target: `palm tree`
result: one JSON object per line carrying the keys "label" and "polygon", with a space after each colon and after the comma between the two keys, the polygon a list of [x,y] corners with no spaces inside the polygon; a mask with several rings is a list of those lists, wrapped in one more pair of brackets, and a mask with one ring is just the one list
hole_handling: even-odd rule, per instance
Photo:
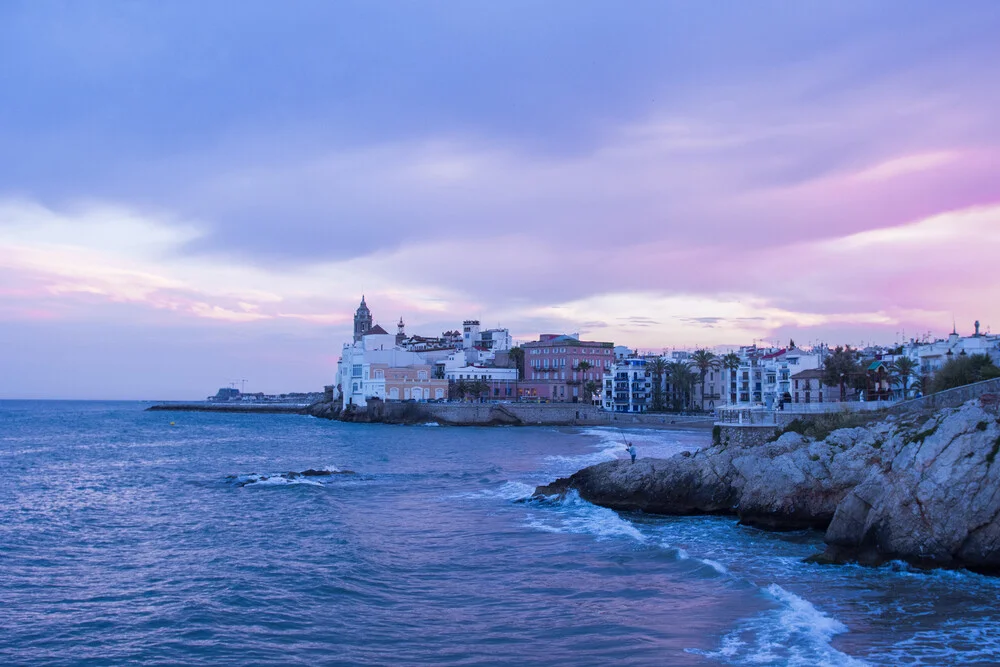
{"label": "palm tree", "polygon": [[588,399],[588,403],[593,403],[593,396],[600,391],[601,385],[598,381],[590,380],[585,383],[584,388],[584,394]]}
{"label": "palm tree", "polygon": [[667,364],[667,372],[671,385],[671,394],[673,409],[676,411],[680,411],[688,405],[690,397],[690,392],[696,377],[688,363],[681,361],[675,361]]}
{"label": "palm tree", "polygon": [[699,372],[702,400],[701,410],[704,410],[705,396],[705,379],[709,370],[718,370],[721,366],[721,360],[713,353],[705,349],[698,349],[692,355],[692,362]]}
{"label": "palm tree", "polygon": [[524,349],[518,345],[509,350],[509,359],[514,363],[514,367],[518,369],[518,379],[524,379]]}
{"label": "palm tree", "polygon": [[647,367],[651,374],[652,378],[652,411],[663,411],[667,408],[664,398],[663,381],[668,369],[668,363],[661,357],[657,356],[651,360],[647,361]]}
{"label": "palm tree", "polygon": [[489,383],[485,380],[481,378],[476,378],[471,384],[469,390],[472,395],[474,400],[478,401],[482,399],[482,393],[489,391]]}
{"label": "palm tree", "polygon": [[464,379],[459,379],[453,386],[455,394],[460,401],[464,401],[466,393],[468,392],[468,385]]}
{"label": "palm tree", "polygon": [[[735,380],[736,373],[742,362],[738,354],[734,352],[729,352],[721,358],[721,362],[722,368],[728,371],[730,375],[729,382],[731,383]],[[730,399],[735,401],[727,391],[727,403]]]}
{"label": "palm tree", "polygon": [[902,386],[902,399],[907,397],[910,381],[918,376],[918,363],[909,357],[901,356],[894,361],[890,367],[891,376],[894,383]]}

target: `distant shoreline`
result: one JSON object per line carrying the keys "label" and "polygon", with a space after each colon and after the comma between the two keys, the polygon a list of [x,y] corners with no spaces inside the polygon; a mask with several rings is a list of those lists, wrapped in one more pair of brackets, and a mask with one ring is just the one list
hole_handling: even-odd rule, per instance
{"label": "distant shoreline", "polygon": [[253,403],[249,404],[203,403],[180,403],[159,403],[146,408],[147,411],[213,412],[272,414],[297,414],[306,415],[309,406],[301,404],[261,404]]}
{"label": "distant shoreline", "polygon": [[710,430],[715,422],[711,417],[696,417],[666,414],[643,414],[609,413],[591,408],[584,409],[576,404],[554,404],[550,405],[522,404],[457,403],[449,404],[390,404],[377,410],[340,412],[332,403],[298,404],[175,402],[152,405],[147,411],[209,412],[247,414],[295,414],[352,423],[382,423],[402,425],[418,425],[433,423],[449,426],[549,426],[604,427],[625,429],[678,430]]}

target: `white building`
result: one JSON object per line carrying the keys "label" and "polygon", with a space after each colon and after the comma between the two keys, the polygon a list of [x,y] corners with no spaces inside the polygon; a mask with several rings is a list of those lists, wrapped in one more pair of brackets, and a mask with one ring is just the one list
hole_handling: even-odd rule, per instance
{"label": "white building", "polygon": [[361,407],[366,406],[369,399],[425,400],[444,393],[444,381],[431,379],[432,368],[420,354],[397,346],[397,336],[388,333],[379,325],[372,325],[372,315],[363,299],[355,314],[354,341],[344,344],[338,364],[335,384],[343,409],[352,404]]}
{"label": "white building", "polygon": [[445,378],[450,381],[467,380],[483,380],[489,382],[514,382],[518,380],[518,372],[516,368],[501,368],[485,366],[468,365],[445,370]]}
{"label": "white building", "polygon": [[652,386],[651,375],[646,366],[646,360],[639,358],[626,358],[618,361],[605,371],[604,377],[603,410],[610,412],[620,412],[639,413],[646,412],[649,406]]}
{"label": "white building", "polygon": [[822,367],[822,356],[819,352],[805,351],[797,348],[765,349],[750,347],[740,349],[741,365],[737,370],[725,372],[729,380],[729,404],[743,407],[762,406],[773,410],[783,401],[788,404],[793,398],[793,389],[791,376],[802,371],[816,369]]}
{"label": "white building", "polygon": [[957,356],[966,355],[983,354],[991,358],[994,363],[1000,364],[1000,336],[991,334],[980,333],[980,323],[976,320],[974,335],[961,337],[954,328],[952,333],[945,339],[939,339],[932,342],[924,342],[912,340],[904,348],[904,354],[918,363],[920,375],[931,376],[944,365],[948,360]]}

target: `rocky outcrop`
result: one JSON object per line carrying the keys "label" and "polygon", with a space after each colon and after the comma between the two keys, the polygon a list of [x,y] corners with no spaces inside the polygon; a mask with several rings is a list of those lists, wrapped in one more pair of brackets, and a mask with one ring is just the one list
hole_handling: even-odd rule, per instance
{"label": "rocky outcrop", "polygon": [[355,475],[355,471],[347,470],[308,469],[300,472],[291,471],[291,472],[268,475],[264,474],[232,475],[226,477],[227,481],[232,482],[234,486],[241,487],[276,480],[293,481],[299,478],[306,477],[328,477],[346,475]]}
{"label": "rocky outcrop", "polygon": [[593,466],[535,491],[538,496],[560,494],[574,488],[584,499],[606,507],[676,515],[730,513],[745,523],[772,530],[811,528],[826,530],[827,549],[816,561],[878,563],[888,559],[901,559],[924,565],[965,567],[1000,572],[1000,464],[994,461],[1000,449],[1000,422],[975,401],[958,408],[941,411],[929,417],[894,418],[865,427],[837,430],[819,442],[788,432],[760,447],[743,447],[722,444],[665,459],[620,460]]}
{"label": "rocky outcrop", "polygon": [[331,400],[322,400],[311,404],[305,408],[304,413],[311,416],[328,419],[336,419],[340,414],[340,402]]}
{"label": "rocky outcrop", "polygon": [[912,429],[901,430],[886,444],[893,457],[884,464],[869,468],[861,482],[851,490],[839,505],[827,532],[828,549],[820,559],[833,561],[856,560],[875,563],[892,558],[903,558],[919,564],[933,566],[962,566],[987,571],[1000,572],[1000,463],[995,461],[1000,445],[1000,425],[995,415],[986,413],[973,401],[956,410],[943,411]]}

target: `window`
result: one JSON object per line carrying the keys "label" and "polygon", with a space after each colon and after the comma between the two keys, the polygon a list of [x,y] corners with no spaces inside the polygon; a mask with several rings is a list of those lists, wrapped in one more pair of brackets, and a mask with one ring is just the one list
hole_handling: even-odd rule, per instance
{"label": "window", "polygon": [[375,372],[375,378],[378,379],[384,379],[384,370],[378,368]]}
{"label": "window", "polygon": [[419,371],[418,372],[418,380],[427,380],[428,378],[428,374],[426,370],[421,370]]}
{"label": "window", "polygon": [[352,365],[352,377],[358,378],[362,377],[362,365],[358,364]]}

